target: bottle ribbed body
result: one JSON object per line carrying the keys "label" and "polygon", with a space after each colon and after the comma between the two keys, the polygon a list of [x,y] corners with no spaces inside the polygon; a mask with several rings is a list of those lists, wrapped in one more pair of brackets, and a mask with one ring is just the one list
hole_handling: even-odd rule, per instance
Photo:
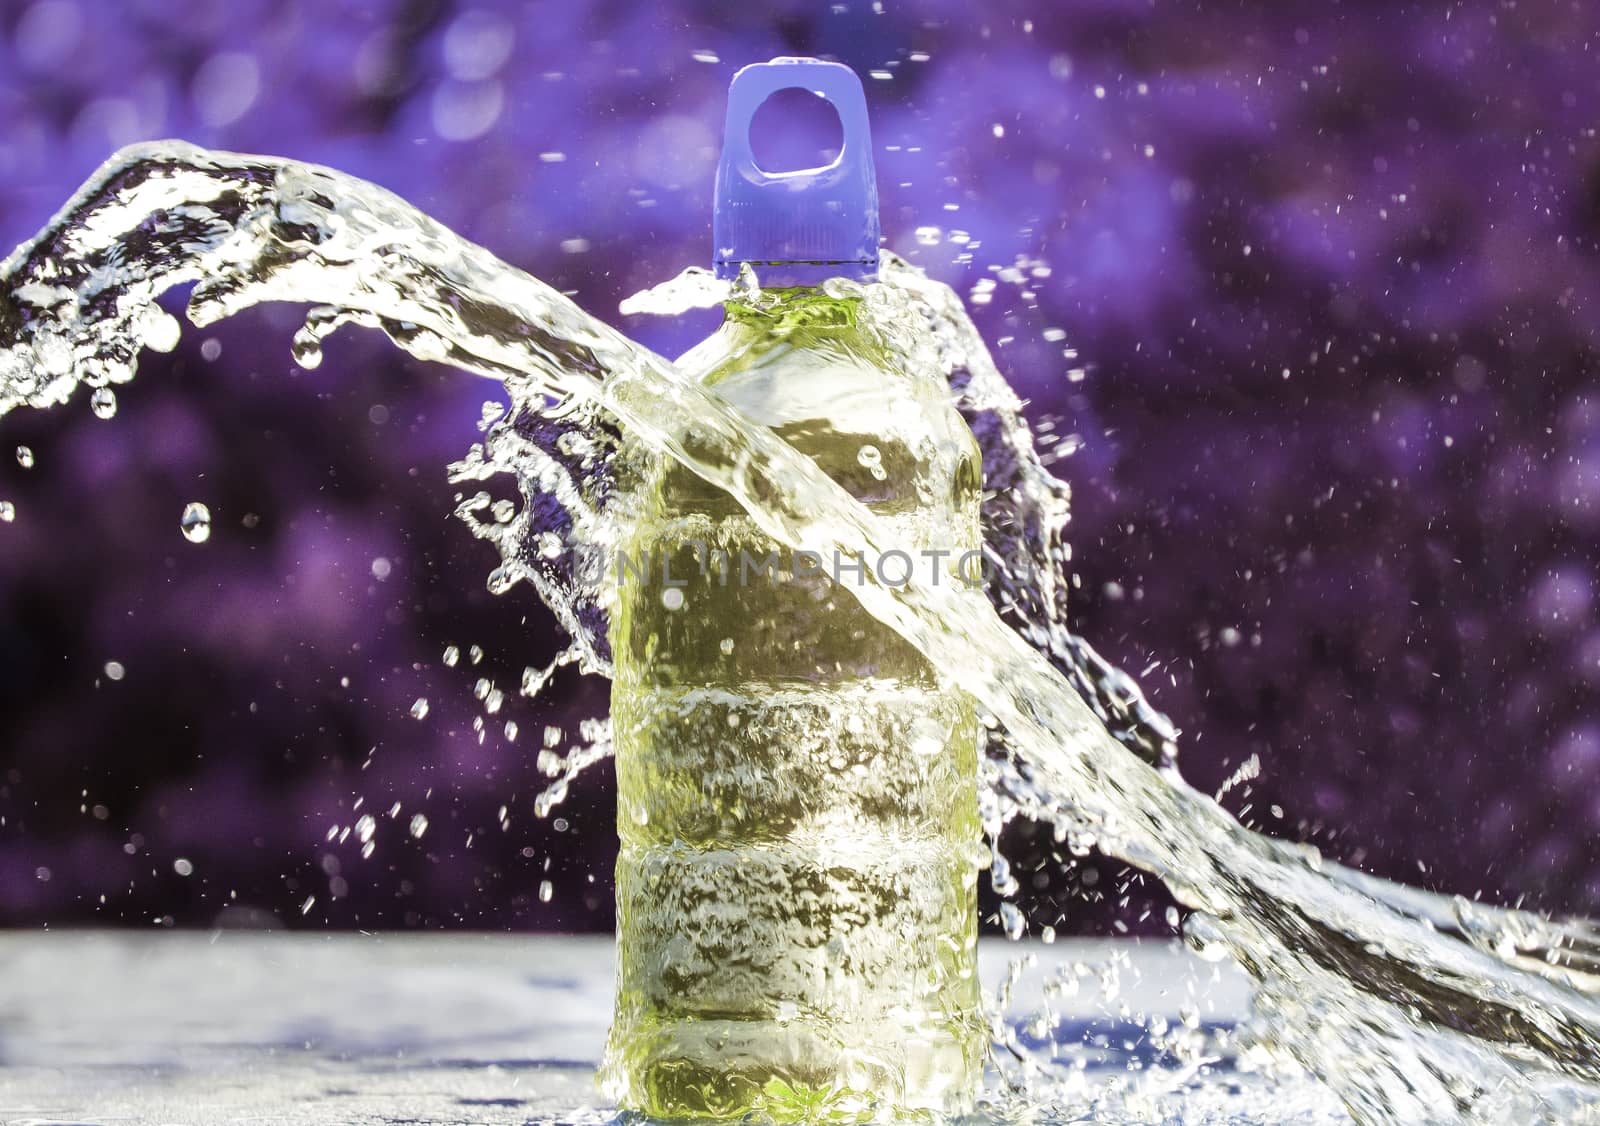
{"label": "bottle ribbed body", "polygon": [[605,1069],[607,1085],[622,1105],[662,1117],[756,1115],[777,1120],[889,1108],[959,1111],[969,1105],[984,1049],[975,964],[978,728],[971,700],[939,682],[927,660],[862,609],[847,588],[864,566],[897,578],[909,564],[924,578],[977,547],[977,447],[938,383],[889,369],[856,325],[855,303],[797,290],[772,310],[732,312],[723,330],[682,361],[757,421],[771,426],[878,514],[896,541],[892,559],[799,560],[766,537],[737,503],[678,466],[657,462],[639,467],[626,502],[627,528],[612,565],[613,731],[618,760],[618,996]]}

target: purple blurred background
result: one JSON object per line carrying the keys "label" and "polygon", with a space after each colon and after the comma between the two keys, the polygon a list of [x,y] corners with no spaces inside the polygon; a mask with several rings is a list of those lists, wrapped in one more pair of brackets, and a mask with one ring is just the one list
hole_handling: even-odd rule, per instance
{"label": "purple blurred background", "polygon": [[[1413,884],[1564,910],[1600,911],[1600,612],[1595,590],[1600,513],[1600,253],[1600,16],[1584,3],[1149,3],[513,3],[382,0],[0,0],[0,253],[32,234],[118,145],[161,136],[324,163],[376,181],[668,354],[711,330],[711,319],[640,322],[616,314],[618,299],[708,258],[711,185],[726,84],[736,66],[786,52],[830,55],[856,67],[869,87],[887,244],[961,290],[1036,421],[1051,420],[1075,494],[1076,628],[1140,679],[1183,729],[1186,774],[1209,791],[1254,753],[1263,773],[1224,798],[1248,822]],[[490,384],[410,361],[371,335],[340,335],[318,373],[296,370],[287,348],[298,311],[274,307],[186,337],[173,356],[149,356],[109,422],[85,404],[0,421],[0,496],[17,506],[0,547],[0,924],[609,928],[612,778],[597,768],[548,821],[532,815],[541,732],[604,710],[607,685],[565,671],[538,705],[514,698],[520,670],[558,648],[552,621],[526,590],[496,600],[484,590],[493,555],[456,520],[443,466],[472,443]],[[1159,927],[1161,898],[1099,860],[1068,871],[1022,826],[1011,843],[1041,921],[1074,931]],[[481,742],[472,727],[480,676],[514,697]],[[178,518],[190,500],[210,505],[215,531],[203,546],[184,540]],[[446,645],[482,647],[482,664],[441,662]],[[365,858],[360,817],[376,818]]]}

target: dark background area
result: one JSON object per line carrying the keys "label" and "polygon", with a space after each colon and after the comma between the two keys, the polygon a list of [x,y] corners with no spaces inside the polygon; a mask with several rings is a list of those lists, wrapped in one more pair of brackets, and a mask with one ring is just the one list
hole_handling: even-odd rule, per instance
{"label": "dark background area", "polygon": [[[633,321],[615,313],[620,298],[710,258],[710,196],[727,82],[737,66],[785,52],[830,55],[863,74],[872,111],[886,243],[966,294],[1002,368],[1074,454],[1057,465],[1073,486],[1077,630],[1136,676],[1183,730],[1185,773],[1209,791],[1254,753],[1262,775],[1223,798],[1248,823],[1426,887],[1573,911],[1600,911],[1600,624],[1595,589],[1600,511],[1600,253],[1600,17],[1588,3],[898,3],[544,3],[0,0],[0,250],[31,236],[117,146],[161,136],[324,163],[376,181],[669,355],[711,330],[715,320]],[[530,592],[486,593],[493,552],[455,519],[445,465],[468,449],[491,384],[411,361],[371,335],[342,333],[315,374],[289,359],[298,310],[272,307],[186,336],[172,356],[148,355],[108,421],[84,402],[0,421],[0,497],[16,506],[0,533],[0,925],[609,928],[612,778],[599,766],[547,820],[533,816],[545,728],[570,748],[582,717],[603,714],[608,686],[567,669],[535,704],[515,696],[522,668],[550,659],[561,639]],[[1098,860],[1067,870],[1022,826],[1010,847],[1042,922],[1064,930],[1159,929],[1161,901]],[[179,515],[191,500],[211,507],[210,541],[186,542]],[[479,677],[511,697],[479,737]]]}

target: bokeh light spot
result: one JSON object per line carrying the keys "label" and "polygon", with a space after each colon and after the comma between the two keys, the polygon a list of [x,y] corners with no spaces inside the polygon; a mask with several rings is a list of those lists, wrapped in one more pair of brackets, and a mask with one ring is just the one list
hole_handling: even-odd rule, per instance
{"label": "bokeh light spot", "polygon": [[26,65],[40,69],[57,66],[66,63],[79,41],[83,24],[82,13],[78,5],[67,0],[43,0],[28,7],[15,27],[14,42],[16,53]]}
{"label": "bokeh light spot", "polygon": [[709,182],[718,151],[718,141],[702,121],[687,116],[666,115],[644,125],[639,131],[634,154],[634,171],[640,178],[657,187],[672,190],[696,183]]}
{"label": "bokeh light spot", "polygon": [[196,73],[191,89],[191,97],[202,120],[211,127],[218,128],[229,125],[241,118],[255,103],[260,91],[260,67],[254,56],[240,52],[221,52],[209,57]]}
{"label": "bokeh light spot", "polygon": [[434,92],[431,109],[434,130],[441,138],[454,141],[468,141],[481,136],[491,129],[502,112],[504,101],[502,87],[498,81],[467,83],[449,81],[440,85]]}
{"label": "bokeh light spot", "polygon": [[451,23],[444,36],[443,51],[446,68],[452,77],[463,82],[474,82],[494,77],[509,58],[514,44],[514,29],[498,14],[475,8],[462,14]]}

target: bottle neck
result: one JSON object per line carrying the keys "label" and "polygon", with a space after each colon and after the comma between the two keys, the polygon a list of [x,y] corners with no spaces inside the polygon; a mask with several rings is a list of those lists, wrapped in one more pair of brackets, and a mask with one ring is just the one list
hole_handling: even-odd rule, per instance
{"label": "bottle neck", "polygon": [[762,288],[752,300],[736,294],[724,303],[725,323],[736,324],[765,333],[786,333],[798,330],[825,331],[831,329],[846,330],[858,327],[861,298],[854,296],[836,296],[826,293],[819,285]]}
{"label": "bottle neck", "polygon": [[780,355],[795,349],[845,359],[875,368],[891,369],[896,365],[863,307],[863,299],[855,294],[837,295],[813,286],[760,290],[751,300],[736,295],[725,302],[721,336],[727,348],[743,353],[754,363],[756,357]]}

